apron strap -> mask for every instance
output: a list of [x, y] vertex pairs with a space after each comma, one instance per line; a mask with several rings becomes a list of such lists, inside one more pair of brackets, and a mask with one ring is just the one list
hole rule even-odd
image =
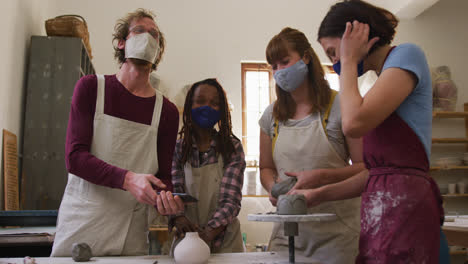
[[160, 117], [162, 109], [163, 101], [163, 95], [160, 91], [156, 90], [155, 89], [156, 95], [156, 97], [154, 109], [152, 119], [151, 126], [156, 127], [154, 128], [158, 129]]
[[96, 114], [103, 114], [104, 112], [105, 92], [105, 80], [104, 75], [98, 74], [97, 75], [97, 95], [96, 108], [95, 110]]
[[326, 126], [328, 122], [329, 115], [331, 111], [332, 106], [335, 98], [338, 92], [332, 89], [331, 88], [331, 93], [330, 100], [328, 104], [327, 108], [324, 114], [324, 116], [322, 120], [322, 125], [324, 129], [324, 131], [328, 139], [327, 129], [326, 131]]
[[274, 130], [272, 142], [272, 154], [274, 154], [274, 150], [278, 136], [279, 124], [278, 120], [275, 117], [274, 126]]
[[[338, 92], [332, 89], [331, 90], [331, 95], [330, 100], [327, 106], [327, 108], [324, 114], [323, 120], [322, 121], [322, 125], [325, 133], [328, 138], [327, 130], [326, 129], [326, 125], [328, 122], [328, 118], [331, 111], [332, 106], [335, 98], [338, 93]], [[278, 135], [279, 126], [279, 122], [275, 117], [274, 124], [274, 131], [272, 141], [272, 154], [274, 154], [274, 150], [276, 143]]]

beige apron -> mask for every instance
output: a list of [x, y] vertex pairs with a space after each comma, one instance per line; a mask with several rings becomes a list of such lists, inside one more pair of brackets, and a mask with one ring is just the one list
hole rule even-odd
[[[222, 178], [224, 173], [222, 156], [218, 156], [218, 163], [207, 165], [200, 168], [194, 168], [187, 162], [184, 169], [185, 177], [186, 192], [198, 199], [198, 203], [190, 204], [186, 205], [185, 215], [191, 222], [201, 227], [207, 224], [214, 214], [218, 206], [219, 191]], [[232, 223], [227, 226], [225, 232], [223, 242], [220, 248], [214, 248], [210, 246], [211, 253], [221, 253], [244, 252], [239, 220], [235, 217]], [[180, 240], [175, 240], [172, 245], [171, 253], [173, 251]]]
[[[59, 211], [56, 233], [51, 256], [71, 256], [71, 245], [76, 242], [86, 242], [91, 248], [94, 256], [115, 255], [148, 255], [148, 249], [148, 210], [154, 210], [154, 208], [138, 202], [129, 192], [94, 184], [70, 173]], [[118, 118], [104, 114], [105, 82], [104, 76], [98, 75], [97, 97], [91, 153], [98, 158], [112, 165], [137, 173], [156, 174], [158, 170], [157, 147], [157, 135], [163, 99], [161, 92], [156, 91], [156, 99], [151, 126]]]
[[[295, 237], [296, 254], [301, 256], [308, 257], [312, 260], [322, 263], [353, 263], [358, 252], [358, 244], [360, 225], [360, 198], [323, 203], [318, 206], [308, 209], [308, 214], [319, 213], [336, 213], [339, 220], [328, 222], [313, 222], [299, 223], [299, 236]], [[321, 121], [320, 114], [316, 113], [318, 117], [309, 125], [305, 127], [291, 127], [281, 126], [274, 150], [273, 157], [279, 176], [282, 180], [289, 178], [283, 173], [324, 168], [340, 168], [346, 166], [347, 162], [338, 155], [328, 140]], [[268, 250], [275, 251], [288, 251], [288, 238], [284, 236], [283, 224], [275, 223]]]

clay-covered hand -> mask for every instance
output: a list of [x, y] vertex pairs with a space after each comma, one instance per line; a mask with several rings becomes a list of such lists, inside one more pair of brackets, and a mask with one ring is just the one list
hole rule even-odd
[[355, 20], [356, 21], [346, 23], [346, 28], [341, 40], [340, 51], [340, 60], [343, 65], [343, 62], [347, 62], [355, 64], [359, 63], [369, 51], [372, 47], [379, 39], [377, 36], [369, 40], [369, 31], [370, 29], [368, 24], [361, 23]]
[[151, 174], [139, 174], [129, 171], [125, 175], [124, 183], [123, 184], [123, 188], [131, 193], [135, 197], [138, 202], [147, 204], [152, 205], [156, 205], [157, 199], [157, 192], [153, 189], [152, 184], [160, 188], [166, 188], [166, 185], [162, 181]]
[[280, 181], [279, 179], [275, 179], [275, 181], [272, 181], [269, 185], [265, 186], [265, 188], [269, 193], [269, 199], [272, 205], [275, 206], [277, 205], [277, 197], [275, 197], [272, 193], [273, 186]]
[[175, 215], [180, 214], [184, 212], [184, 204], [182, 200], [178, 195], [174, 197], [170, 191], [161, 191], [159, 195], [157, 195], [156, 202], [158, 212], [162, 215]]
[[184, 216], [177, 216], [174, 221], [174, 226], [176, 229], [175, 234], [177, 238], [181, 238], [184, 237], [186, 232], [197, 232], [200, 230], [197, 225], [193, 224], [189, 219]]
[[326, 176], [322, 174], [323, 170], [319, 169], [304, 171], [296, 172], [285, 172], [285, 176], [286, 175], [290, 177], [295, 177], [297, 180], [296, 184], [295, 184], [291, 190], [292, 191], [298, 189], [309, 189], [316, 188], [322, 186], [323, 178]]
[[272, 205], [275, 206], [277, 205], [277, 198], [274, 197], [271, 193], [270, 191], [269, 198], [269, 199]]
[[314, 189], [296, 190], [292, 191], [291, 194], [300, 194], [304, 195], [307, 202], [307, 207], [313, 207], [318, 205], [325, 201], [323, 201], [322, 192], [321, 193], [322, 189], [320, 188], [316, 188], [318, 189]]
[[222, 232], [225, 228], [224, 226], [220, 226], [220, 227], [214, 229], [208, 226], [206, 226], [201, 230], [199, 231], [199, 235], [201, 239], [203, 239], [209, 246], [211, 242], [220, 232]]

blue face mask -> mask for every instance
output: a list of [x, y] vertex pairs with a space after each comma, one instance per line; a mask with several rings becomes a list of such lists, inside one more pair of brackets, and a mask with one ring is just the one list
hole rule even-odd
[[[364, 74], [364, 70], [363, 67], [364, 61], [362, 60], [358, 65], [358, 77], [362, 76]], [[333, 64], [333, 68], [335, 72], [339, 75], [340, 75], [341, 68], [341, 64], [339, 60], [337, 63]]]
[[220, 117], [220, 111], [214, 109], [209, 106], [200, 106], [202, 107], [195, 108], [191, 110], [192, 120], [199, 126], [206, 129], [213, 128], [214, 125], [219, 121]]
[[297, 89], [303, 82], [307, 78], [308, 72], [308, 68], [302, 59], [296, 63], [287, 68], [276, 71], [274, 75], [274, 78], [278, 86], [283, 90], [287, 92], [291, 92]]

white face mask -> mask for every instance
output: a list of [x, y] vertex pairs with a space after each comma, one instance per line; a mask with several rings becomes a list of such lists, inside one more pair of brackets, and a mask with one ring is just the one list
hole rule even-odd
[[150, 62], [154, 64], [157, 57], [159, 53], [159, 45], [158, 41], [151, 36], [148, 32], [144, 32], [146, 33], [137, 34], [126, 40], [125, 49], [125, 58], [134, 58], [144, 60]]

